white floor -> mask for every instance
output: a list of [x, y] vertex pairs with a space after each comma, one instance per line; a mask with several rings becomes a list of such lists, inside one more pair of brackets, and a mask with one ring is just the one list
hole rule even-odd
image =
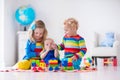
[[110, 66], [106, 67], [98, 67], [98, 70], [93, 72], [81, 72], [83, 73], [77, 72], [0, 72], [0, 80], [120, 80], [120, 67], [117, 67]]

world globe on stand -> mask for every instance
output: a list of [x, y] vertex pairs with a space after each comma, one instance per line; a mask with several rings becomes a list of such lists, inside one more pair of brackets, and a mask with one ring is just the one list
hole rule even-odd
[[33, 8], [29, 6], [22, 6], [18, 8], [15, 13], [15, 17], [18, 23], [22, 25], [24, 28], [25, 31], [26, 29], [26, 27], [32, 23], [34, 21], [35, 17], [35, 12]]

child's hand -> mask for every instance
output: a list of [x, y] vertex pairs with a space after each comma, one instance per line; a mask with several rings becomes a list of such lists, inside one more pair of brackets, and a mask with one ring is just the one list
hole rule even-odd
[[77, 60], [77, 58], [78, 57], [74, 56], [70, 58], [73, 60]]
[[47, 47], [46, 52], [49, 52], [50, 50], [50, 48], [48, 48]]
[[53, 44], [52, 47], [54, 49], [58, 49], [57, 45], [55, 44]]

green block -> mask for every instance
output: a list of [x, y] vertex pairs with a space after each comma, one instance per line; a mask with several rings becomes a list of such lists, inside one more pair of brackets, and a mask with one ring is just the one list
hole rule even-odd
[[63, 67], [64, 70], [67, 70], [67, 67]]
[[71, 67], [67, 67], [68, 70], [73, 70], [74, 69], [72, 65]]
[[40, 61], [38, 60], [36, 60], [36, 63], [39, 67], [40, 65]]
[[36, 61], [34, 60], [32, 60], [32, 63], [36, 63]]

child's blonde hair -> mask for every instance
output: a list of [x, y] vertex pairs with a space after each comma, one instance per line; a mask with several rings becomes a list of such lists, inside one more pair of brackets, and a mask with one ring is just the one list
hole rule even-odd
[[75, 27], [77, 30], [79, 25], [77, 20], [73, 18], [68, 18], [68, 19], [64, 21], [64, 25], [67, 25], [71, 27]]
[[55, 41], [51, 38], [46, 38], [44, 42], [45, 44], [45, 41], [50, 40], [53, 42]]
[[36, 28], [40, 28], [44, 29], [43, 38], [41, 42], [44, 43], [45, 38], [46, 40], [47, 34], [48, 33], [44, 23], [42, 20], [38, 20], [34, 22], [33, 21], [33, 25], [32, 23], [31, 26], [28, 32], [30, 40], [33, 42], [35, 42], [35, 40], [33, 36], [34, 32], [34, 31]]

